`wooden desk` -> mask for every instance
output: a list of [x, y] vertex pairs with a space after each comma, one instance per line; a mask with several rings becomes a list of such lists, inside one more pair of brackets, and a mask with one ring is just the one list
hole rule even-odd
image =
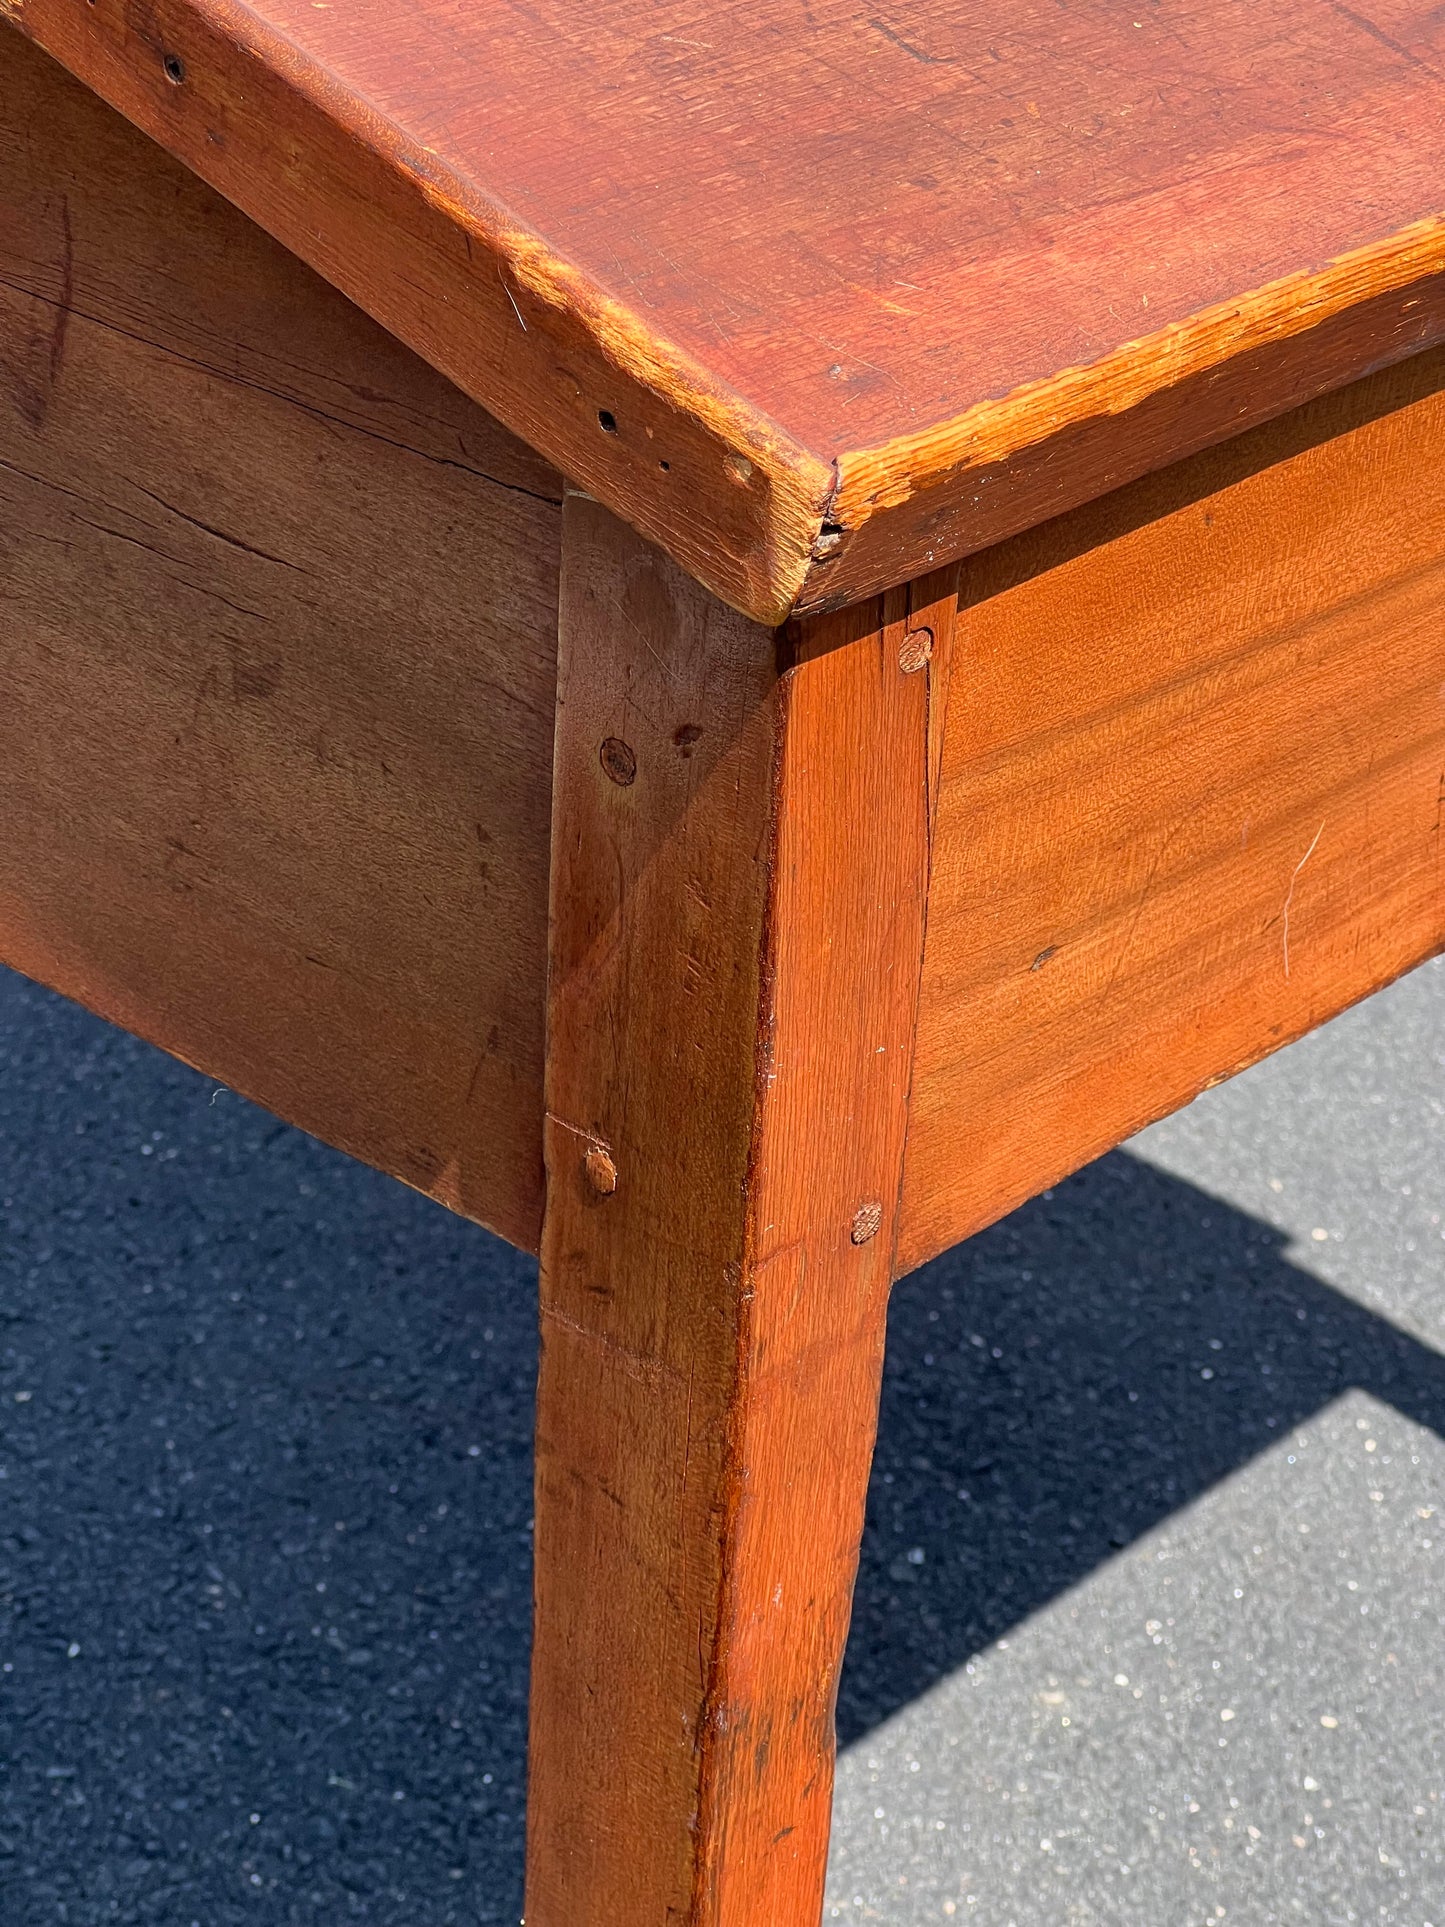
[[890, 1281], [1111, 1144], [1441, 947], [1445, 728], [1445, 23], [1395, 0], [1140, 0], [1140, 8], [900, 0], [885, 13], [810, 0], [444, 6], [412, 0], [8, 0], [0, 77], [0, 934], [4, 957], [542, 1258], [528, 1927], [802, 1927], [818, 1918], [830, 1805], [833, 1701], [858, 1547]]

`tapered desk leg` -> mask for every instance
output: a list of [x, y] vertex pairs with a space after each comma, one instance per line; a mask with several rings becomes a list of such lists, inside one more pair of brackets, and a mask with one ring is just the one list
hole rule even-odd
[[527, 1927], [813, 1927], [820, 1914], [831, 1797], [834, 1693], [847, 1626], [873, 1438], [900, 1178], [926, 893], [929, 676], [908, 644], [907, 591], [783, 640], [726, 610], [597, 505], [574, 496], [565, 509], [553, 853], [546, 1215], [543, 1237]]

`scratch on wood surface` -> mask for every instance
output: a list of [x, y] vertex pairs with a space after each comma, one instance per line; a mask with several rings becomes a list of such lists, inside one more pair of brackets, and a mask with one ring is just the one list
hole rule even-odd
[[611, 1333], [592, 1328], [567, 1314], [554, 1304], [548, 1303], [542, 1306], [540, 1316], [544, 1337], [548, 1328], [553, 1327], [590, 1348], [603, 1354], [641, 1384], [653, 1389], [666, 1384], [681, 1384], [681, 1371], [667, 1359], [626, 1344]]
[[528, 332], [527, 325], [510, 287], [508, 286], [499, 269], [498, 274], [499, 281], [511, 305], [518, 322], [524, 333]]
[[227, 532], [188, 513], [132, 477], [127, 477], [130, 486], [180, 521], [243, 554], [304, 574], [312, 573], [304, 568]]
[[1171, 829], [1152, 861], [1142, 887], [1134, 904], [1126, 932], [1115, 952], [1113, 965], [1099, 1002], [1101, 1008], [1108, 1002], [1124, 963], [1130, 951], [1136, 931], [1155, 879], [1165, 856], [1175, 836], [1184, 825], [1180, 824]]
[[1406, 44], [1385, 31], [1375, 22], [1339, 0], [1326, 0], [1332, 12], [1348, 21], [1362, 32], [1389, 50], [1410, 66], [1422, 72], [1433, 75], [1438, 73], [1436, 66], [1428, 60], [1422, 59]]
[[[62, 250], [59, 287], [55, 318], [50, 339], [49, 368], [49, 385], [53, 390], [63, 366], [67, 335], [72, 309], [74, 286], [74, 242], [68, 197], [61, 196]], [[21, 0], [0, 0], [0, 11], [6, 12], [6, 17], [18, 18]]]
[[575, 1124], [560, 1116], [552, 1110], [548, 1110], [545, 1115], [548, 1122], [580, 1141], [583, 1146], [602, 1142], [597, 1131]]
[[1287, 980], [1290, 975], [1289, 939], [1289, 919], [1292, 900], [1297, 879], [1317, 846], [1326, 824], [1323, 820], [1309, 846], [1295, 867], [1292, 873], [1282, 913], [1282, 934], [1284, 973]]
[[671, 683], [677, 680], [672, 668], [641, 627], [627, 611], [618, 596], [608, 595], [608, 602], [641, 642], [658, 666], [665, 679]]

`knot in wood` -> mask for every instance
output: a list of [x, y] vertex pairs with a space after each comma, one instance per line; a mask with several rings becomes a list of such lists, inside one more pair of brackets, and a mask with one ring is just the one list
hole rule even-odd
[[615, 1163], [606, 1149], [597, 1143], [588, 1147], [583, 1160], [584, 1174], [591, 1189], [600, 1196], [611, 1195], [617, 1190], [618, 1175]]
[[932, 630], [925, 626], [909, 631], [905, 636], [900, 647], [899, 660], [900, 669], [907, 674], [915, 673], [925, 667], [932, 657], [934, 638]]
[[851, 1241], [855, 1245], [861, 1245], [871, 1240], [880, 1229], [883, 1216], [881, 1202], [869, 1201], [861, 1206], [853, 1217], [850, 1228]]
[[634, 752], [627, 743], [617, 737], [608, 737], [602, 742], [599, 752], [599, 760], [604, 771], [612, 782], [623, 787], [631, 785], [635, 779], [637, 766]]

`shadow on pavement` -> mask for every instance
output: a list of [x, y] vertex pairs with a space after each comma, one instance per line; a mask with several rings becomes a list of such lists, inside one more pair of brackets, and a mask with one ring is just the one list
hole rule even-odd
[[1281, 1232], [1124, 1152], [1115, 1152], [895, 1286], [878, 1446], [838, 1723], [847, 1744], [1344, 1391], [1361, 1387], [1445, 1435], [1445, 1358], [1288, 1262]]
[[[531, 1262], [389, 1181], [349, 1163], [54, 997], [0, 973], [0, 1848], [0, 1918], [30, 1923], [382, 1923], [387, 1927], [514, 1921], [520, 1912], [535, 1291]], [[1365, 1387], [1424, 1423], [1445, 1430], [1445, 1360], [1287, 1263], [1279, 1233], [1119, 1152], [896, 1287], [877, 1465], [838, 1724], [848, 1742], [1349, 1386]]]

